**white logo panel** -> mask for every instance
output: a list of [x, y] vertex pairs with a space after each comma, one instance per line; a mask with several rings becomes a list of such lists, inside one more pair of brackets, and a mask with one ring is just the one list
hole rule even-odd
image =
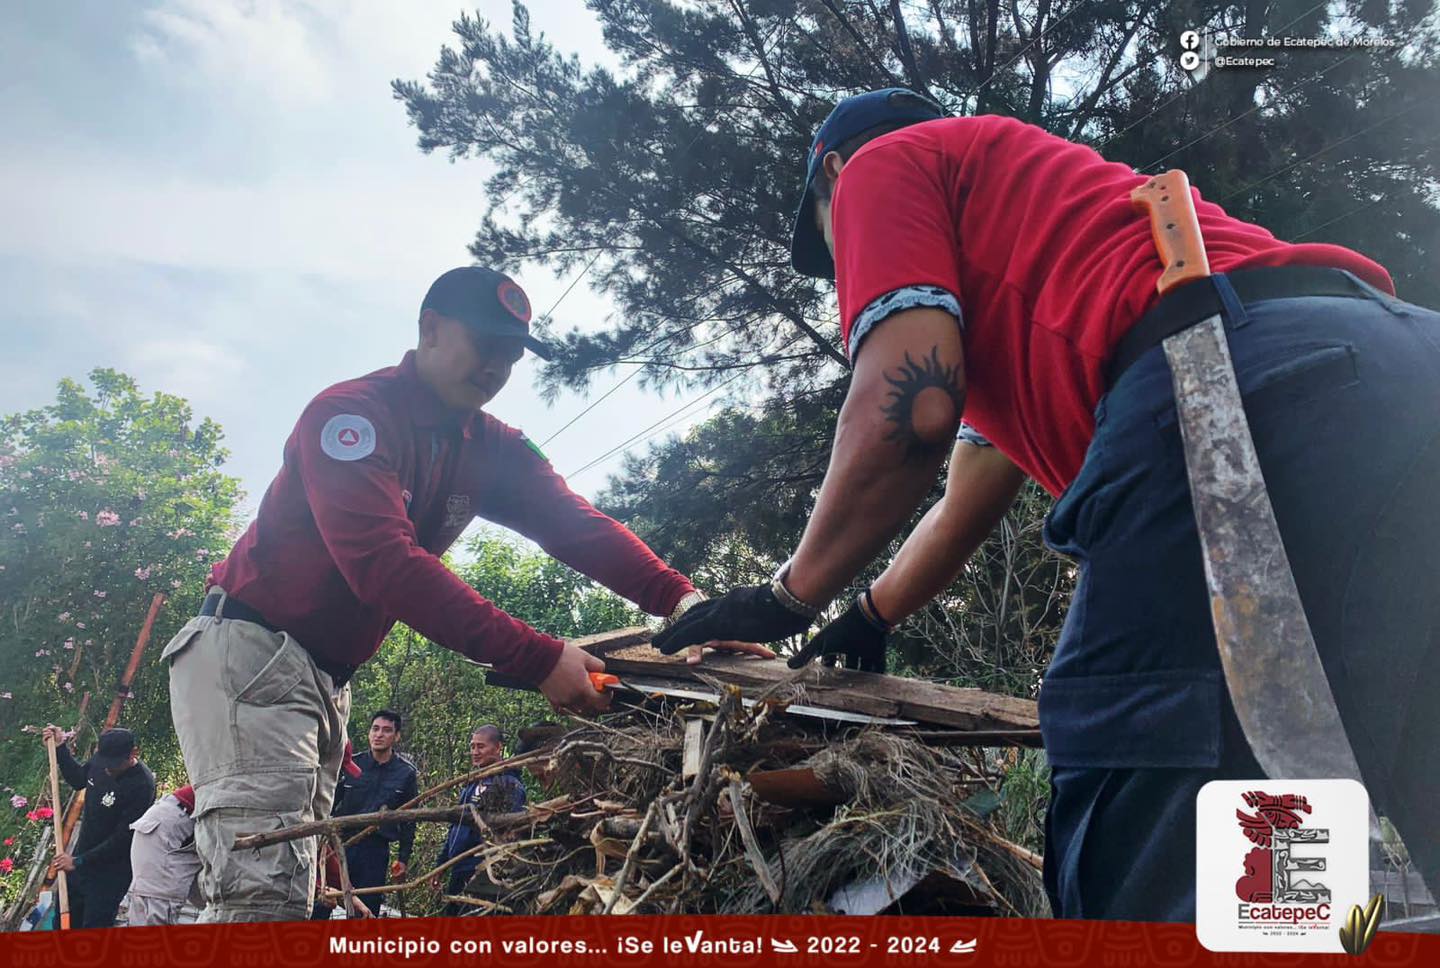
[[1368, 849], [1369, 801], [1365, 788], [1354, 780], [1255, 780], [1207, 782], [1197, 795], [1196, 926], [1198, 940], [1209, 950], [1220, 952], [1343, 952], [1338, 931], [1354, 904], [1364, 907], [1370, 896]]
[[324, 453], [331, 458], [342, 461], [353, 461], [362, 459], [373, 453], [376, 445], [376, 434], [372, 423], [365, 417], [354, 414], [337, 414], [328, 420], [321, 431], [321, 446]]

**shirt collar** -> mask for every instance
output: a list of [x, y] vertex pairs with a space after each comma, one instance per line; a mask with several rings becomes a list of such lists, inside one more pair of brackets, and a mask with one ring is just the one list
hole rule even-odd
[[433, 390], [425, 384], [418, 372], [415, 350], [409, 350], [396, 369], [415, 425], [425, 427], [459, 428], [466, 439], [471, 439], [478, 414], [473, 411], [463, 412], [449, 408]]

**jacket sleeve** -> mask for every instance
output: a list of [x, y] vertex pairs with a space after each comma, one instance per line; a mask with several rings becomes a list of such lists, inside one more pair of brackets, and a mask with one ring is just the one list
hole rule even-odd
[[[58, 769], [68, 784], [75, 790], [82, 791], [87, 788], [88, 770], [88, 764], [82, 764], [76, 761], [68, 745], [63, 743], [58, 745], [56, 749]], [[57, 811], [61, 809], [61, 805], [53, 805]]]
[[155, 791], [153, 785], [137, 783], [124, 791], [123, 802], [117, 806], [118, 812], [115, 828], [110, 835], [83, 853], [74, 857], [77, 867], [93, 867], [99, 864], [112, 863], [121, 859], [128, 859], [134, 832], [129, 826], [140, 818], [153, 803]]
[[540, 633], [494, 606], [447, 568], [437, 556], [419, 546], [413, 524], [407, 517], [399, 475], [400, 455], [408, 437], [392, 425], [388, 409], [362, 396], [327, 395], [314, 401], [303, 414], [292, 439], [307, 499], [318, 531], [341, 576], [358, 599], [381, 610], [443, 646], [526, 682], [539, 683], [553, 668], [564, 644]]
[[513, 776], [508, 776], [509, 786], [509, 796], [506, 808], [508, 812], [519, 812], [525, 809], [527, 795], [525, 786], [521, 780]]
[[[408, 866], [413, 853], [416, 825], [413, 821], [398, 824], [399, 832], [397, 859]], [[412, 770], [406, 782], [402, 788], [400, 799], [401, 804], [408, 803], [418, 796], [418, 774]]]
[[498, 476], [495, 487], [487, 492], [483, 515], [533, 540], [554, 557], [654, 615], [668, 616], [683, 596], [695, 590], [688, 578], [666, 565], [640, 538], [623, 525], [594, 508], [585, 498], [573, 492], [548, 461], [520, 432], [497, 422], [491, 428], [502, 436], [498, 445], [500, 452], [494, 463]]

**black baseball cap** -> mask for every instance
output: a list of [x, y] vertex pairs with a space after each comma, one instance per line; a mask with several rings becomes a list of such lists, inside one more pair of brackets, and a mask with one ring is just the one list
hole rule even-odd
[[105, 769], [115, 769], [127, 764], [136, 745], [134, 734], [130, 730], [123, 728], [113, 728], [101, 734], [95, 753], [91, 760], [92, 764]]
[[492, 269], [476, 266], [466, 266], [447, 271], [433, 282], [422, 303], [421, 311], [429, 309], [464, 322], [477, 332], [519, 338], [529, 350], [543, 359], [549, 359], [553, 353], [547, 345], [530, 335], [531, 308], [529, 300], [523, 289], [508, 276]]
[[804, 190], [794, 224], [791, 249], [792, 267], [802, 274], [823, 278], [833, 278], [835, 273], [833, 259], [815, 222], [813, 184], [820, 172], [823, 158], [827, 152], [877, 126], [894, 122], [917, 123], [947, 117], [947, 112], [933, 101], [906, 88], [894, 87], [867, 92], [846, 98], [838, 103], [817, 131], [807, 157]]

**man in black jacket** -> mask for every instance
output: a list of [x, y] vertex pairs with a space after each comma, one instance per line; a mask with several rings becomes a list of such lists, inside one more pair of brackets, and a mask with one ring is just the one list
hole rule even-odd
[[[409, 759], [394, 749], [403, 724], [401, 713], [383, 708], [373, 715], [368, 737], [370, 749], [355, 756], [354, 761], [361, 771], [359, 777], [342, 773], [335, 796], [336, 804], [331, 816], [346, 816], [398, 808], [416, 797], [418, 792], [417, 770]], [[396, 879], [402, 879], [407, 872], [413, 848], [415, 824], [398, 822], [383, 824], [373, 833], [346, 849], [346, 863], [353, 888], [379, 887], [385, 883], [387, 870]], [[363, 895], [362, 899], [378, 917], [382, 895]], [[399, 841], [397, 860], [390, 866], [390, 844]]]
[[76, 928], [112, 927], [120, 904], [132, 880], [130, 853], [133, 832], [130, 826], [154, 803], [156, 787], [153, 774], [140, 760], [133, 732], [119, 727], [102, 733], [95, 754], [83, 764], [76, 761], [65, 741], [64, 730], [47, 724], [41, 738], [54, 737], [59, 770], [69, 785], [86, 794], [80, 830], [73, 852], [58, 854], [52, 866], [67, 872], [72, 923]]

